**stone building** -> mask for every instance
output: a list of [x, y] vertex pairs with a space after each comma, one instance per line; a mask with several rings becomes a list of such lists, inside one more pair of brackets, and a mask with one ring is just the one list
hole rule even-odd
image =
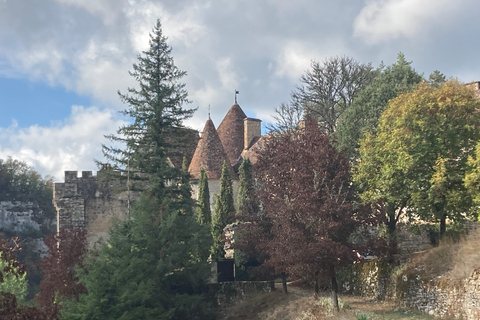
[[[54, 202], [57, 212], [57, 229], [72, 227], [86, 229], [88, 242], [92, 245], [101, 238], [106, 238], [114, 219], [124, 220], [130, 217], [130, 209], [134, 202], [139, 199], [143, 187], [137, 181], [135, 185], [120, 176], [116, 179], [108, 178], [105, 171], [99, 170], [96, 176], [90, 171], [83, 171], [79, 177], [77, 171], [65, 171], [65, 180], [61, 183], [55, 183], [54, 190]], [[201, 165], [206, 170], [209, 181], [211, 202], [213, 206], [213, 194], [218, 193], [223, 162], [227, 161], [230, 165], [233, 182], [234, 194], [238, 189], [238, 181], [236, 171], [242, 159], [242, 155], [250, 149], [261, 136], [261, 120], [248, 118], [236, 102], [230, 109], [217, 130], [211, 119], [207, 120], [200, 139], [197, 132], [194, 136], [189, 132], [190, 142], [182, 153], [187, 155], [187, 159], [191, 159], [189, 169], [192, 176], [193, 197], [196, 199], [198, 195], [198, 181]], [[171, 160], [172, 165], [181, 165], [181, 158]]]
[[229, 110], [217, 129], [216, 129], [211, 119], [207, 120], [191, 162], [189, 167], [189, 171], [192, 176], [192, 181], [193, 197], [198, 199], [198, 181], [200, 173], [200, 168], [203, 167], [206, 172], [208, 179], [210, 195], [210, 202], [213, 210], [213, 198], [214, 194], [218, 194], [220, 190], [220, 178], [224, 161], [230, 164], [230, 173], [232, 177], [234, 194], [238, 192], [238, 183], [237, 174], [238, 168], [246, 152], [257, 142], [261, 135], [261, 120], [247, 117], [239, 105], [236, 102]]

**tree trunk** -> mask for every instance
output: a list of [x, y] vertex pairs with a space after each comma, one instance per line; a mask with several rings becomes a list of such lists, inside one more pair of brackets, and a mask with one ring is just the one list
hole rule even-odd
[[440, 221], [440, 236], [439, 234], [440, 239], [442, 239], [446, 231], [446, 221], [447, 215], [445, 214], [443, 214]]
[[396, 227], [396, 219], [395, 212], [388, 214], [388, 232], [391, 239], [393, 240], [395, 235]]
[[335, 274], [335, 272], [333, 269], [333, 274], [331, 278], [331, 283], [332, 299], [333, 307], [336, 312], [339, 312], [338, 293], [338, 286]]
[[315, 292], [314, 294], [316, 298], [319, 296], [319, 283], [318, 278], [319, 272], [315, 272], [315, 283], [314, 288]]
[[288, 293], [287, 288], [287, 277], [286, 273], [282, 273], [281, 275], [282, 283], [283, 290], [286, 295]]

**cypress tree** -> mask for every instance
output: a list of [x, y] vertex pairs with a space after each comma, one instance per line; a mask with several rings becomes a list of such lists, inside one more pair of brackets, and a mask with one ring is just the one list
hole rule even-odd
[[197, 206], [196, 210], [197, 218], [197, 222], [201, 224], [205, 224], [210, 225], [211, 223], [210, 195], [208, 183], [208, 178], [206, 173], [203, 167], [200, 168], [199, 187], [199, 193]]
[[239, 186], [237, 198], [238, 212], [238, 216], [241, 220], [241, 217], [250, 214], [254, 214], [258, 213], [259, 209], [259, 202], [258, 198], [256, 194], [252, 172], [252, 165], [249, 159], [244, 159], [242, 163], [239, 168]]
[[224, 250], [223, 231], [226, 225], [230, 224], [232, 221], [231, 217], [235, 211], [233, 196], [233, 190], [232, 179], [226, 162], [224, 160], [220, 182], [220, 195], [215, 194], [214, 207], [215, 214], [212, 219], [212, 232], [213, 244], [211, 250], [212, 258], [217, 259], [223, 258], [225, 254]]

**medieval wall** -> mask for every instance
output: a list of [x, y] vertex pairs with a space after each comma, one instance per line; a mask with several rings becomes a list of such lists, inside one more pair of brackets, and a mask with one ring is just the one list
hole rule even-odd
[[134, 184], [130, 182], [130, 187], [127, 186], [127, 180], [120, 177], [113, 179], [104, 172], [99, 171], [95, 177], [91, 171], [83, 171], [80, 177], [77, 171], [65, 171], [65, 183], [55, 183], [54, 190], [54, 204], [57, 210], [57, 229], [72, 227], [87, 230], [87, 239], [90, 245], [94, 245], [101, 238], [107, 239], [109, 230], [112, 225], [114, 219], [124, 220], [129, 217], [131, 205], [140, 197], [141, 186], [138, 182]]

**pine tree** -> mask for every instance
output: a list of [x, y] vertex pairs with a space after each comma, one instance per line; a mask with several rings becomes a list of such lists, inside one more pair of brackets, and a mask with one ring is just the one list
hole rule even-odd
[[224, 160], [220, 182], [220, 195], [215, 195], [214, 206], [215, 214], [212, 219], [212, 232], [213, 244], [211, 250], [212, 258], [217, 259], [223, 258], [225, 254], [224, 250], [223, 231], [226, 225], [230, 224], [232, 221], [232, 215], [235, 211], [233, 196], [233, 190], [232, 179], [226, 163]]
[[67, 303], [62, 310], [62, 319], [210, 319], [212, 314], [208, 302], [198, 293], [198, 289], [210, 275], [207, 261], [211, 240], [206, 226], [202, 226], [195, 221], [188, 171], [185, 164], [182, 169], [171, 166], [168, 158], [177, 146], [177, 134], [183, 130], [182, 121], [190, 116], [194, 111], [182, 109], [182, 104], [187, 101], [187, 92], [178, 81], [185, 73], [174, 66], [170, 48], [163, 34], [158, 20], [150, 37], [150, 48], [138, 57], [138, 63], [133, 65], [134, 71], [130, 74], [139, 82], [139, 89], [129, 89], [127, 94], [120, 94], [121, 99], [130, 106], [124, 113], [132, 118], [132, 124], [122, 127], [118, 131], [119, 136], [108, 136], [113, 142], [125, 142], [126, 149], [104, 147], [104, 153], [120, 170], [129, 167], [129, 171], [148, 180], [147, 189], [141, 200], [135, 204], [131, 220], [119, 222], [111, 229], [108, 243], [101, 246], [86, 263], [87, 270], [79, 279], [86, 287], [88, 294], [81, 295], [78, 302]]
[[208, 178], [206, 173], [203, 167], [200, 168], [199, 187], [199, 193], [197, 206], [196, 210], [197, 216], [197, 223], [209, 225], [211, 224], [210, 196], [208, 182]]
[[[180, 175], [180, 168], [171, 167], [165, 159], [173, 154], [172, 150], [179, 149], [178, 142], [182, 140], [181, 136], [184, 120], [190, 118], [195, 110], [183, 108], [183, 104], [188, 103], [187, 94], [184, 83], [179, 82], [187, 73], [177, 68], [171, 55], [171, 49], [166, 42], [167, 38], [163, 35], [160, 20], [158, 20], [150, 36], [149, 49], [138, 56], [138, 62], [133, 64], [133, 71], [129, 73], [138, 83], [138, 88], [128, 88], [128, 93], [119, 93], [120, 99], [130, 107], [122, 111], [124, 115], [131, 118], [131, 123], [118, 128], [117, 135], [109, 135], [105, 137], [116, 144], [124, 144], [125, 148], [103, 145], [103, 152], [106, 159], [112, 163], [115, 169], [128, 171], [133, 177], [148, 177], [151, 194], [160, 200], [176, 187], [176, 183], [166, 183], [177, 180]], [[138, 175], [142, 173], [147, 175]]]

